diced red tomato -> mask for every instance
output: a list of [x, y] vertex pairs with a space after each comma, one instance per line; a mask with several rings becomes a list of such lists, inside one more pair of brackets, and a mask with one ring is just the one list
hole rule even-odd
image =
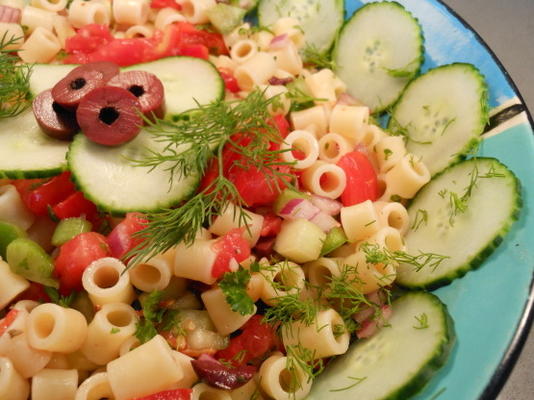
[[18, 314], [18, 310], [15, 309], [11, 309], [3, 319], [0, 319], [0, 336], [4, 335], [3, 334], [15, 320]]
[[83, 217], [92, 222], [96, 219], [98, 214], [97, 207], [90, 201], [85, 198], [82, 192], [77, 191], [53, 207], [52, 210], [54, 214], [57, 218], [62, 219], [77, 217]]
[[215, 357], [220, 360], [222, 359], [236, 366], [243, 365], [255, 360], [259, 360], [268, 352], [278, 346], [278, 339], [272, 326], [268, 324], [262, 323], [263, 315], [255, 315], [241, 328], [243, 333], [231, 339], [228, 347], [217, 352]]
[[250, 246], [247, 240], [243, 238], [243, 228], [234, 228], [214, 243], [213, 248], [217, 253], [215, 261], [212, 268], [212, 277], [219, 278], [226, 272], [230, 272], [230, 263], [232, 259], [235, 259], [238, 263], [247, 259], [250, 255]]
[[285, 138], [289, 133], [290, 129], [290, 125], [288, 121], [283, 115], [279, 114], [276, 115], [272, 117], [275, 125], [279, 132], [282, 138]]
[[81, 290], [82, 286], [81, 279], [84, 271], [93, 261], [110, 255], [109, 247], [104, 236], [94, 232], [86, 232], [78, 235], [65, 243], [60, 247], [58, 256], [55, 260], [55, 275], [60, 279], [60, 294], [68, 294], [73, 290]]
[[173, 8], [179, 10], [183, 9], [181, 8], [183, 7], [174, 0], [152, 0], [150, 6], [151, 8], [156, 9], [169, 8]]
[[354, 151], [344, 155], [336, 164], [345, 171], [347, 181], [345, 189], [341, 196], [341, 201], [344, 206], [351, 206], [369, 200], [374, 201], [378, 199], [379, 195], [379, 191], [377, 179], [377, 175], [369, 159], [362, 153], [358, 151]]
[[207, 60], [209, 57], [209, 51], [207, 47], [201, 44], [193, 44], [189, 45], [183, 45], [180, 49], [180, 55], [204, 59]]
[[133, 400], [190, 400], [191, 398], [192, 389], [175, 389], [163, 391], [150, 395], [138, 398], [132, 399]]
[[260, 234], [261, 237], [267, 237], [276, 236], [280, 232], [282, 223], [282, 219], [274, 214], [266, 214], [264, 216], [263, 225]]
[[227, 90], [232, 93], [236, 93], [240, 91], [241, 90], [238, 84], [236, 79], [231, 71], [227, 69], [223, 68], [219, 68], [219, 72], [224, 81], [226, 90]]
[[48, 180], [14, 180], [13, 184], [19, 192], [23, 201], [29, 210], [36, 215], [43, 216], [48, 214], [48, 209], [65, 199], [76, 191], [74, 184], [70, 181], [70, 172], [63, 172], [63, 173]]
[[30, 282], [30, 286], [23, 292], [17, 296], [16, 300], [30, 300], [40, 302], [50, 302], [51, 300], [45, 290], [43, 285], [35, 282]]
[[205, 31], [207, 30], [198, 29], [192, 24], [185, 22], [179, 22], [171, 25], [175, 32], [171, 41], [171, 45], [173, 48], [178, 50], [184, 46], [191, 45], [201, 44], [207, 47], [210, 53], [217, 55], [228, 54], [228, 49], [227, 49], [222, 36], [218, 33]]
[[127, 213], [125, 219], [116, 226], [110, 233], [106, 239], [112, 256], [120, 259], [143, 241], [143, 238], [134, 236], [135, 233], [140, 231], [145, 228], [148, 221], [143, 214], [136, 212]]

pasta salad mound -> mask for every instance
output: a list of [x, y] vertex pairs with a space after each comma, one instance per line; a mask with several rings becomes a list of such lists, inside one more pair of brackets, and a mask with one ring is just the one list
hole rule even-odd
[[[519, 184], [512, 172], [496, 159], [472, 156], [487, 121], [487, 87], [483, 76], [473, 65], [456, 63], [420, 73], [424, 53], [422, 30], [416, 19], [398, 3], [386, 1], [366, 4], [344, 23], [342, 1], [227, 0], [31, 0], [0, 0], [0, 400], [167, 400], [336, 399], [348, 396], [368, 400], [413, 397], [446, 361], [456, 338], [447, 306], [428, 290], [444, 285], [481, 264], [516, 220], [521, 204]], [[498, 192], [502, 204], [487, 203]], [[258, 25], [247, 22], [251, 13], [257, 15]]]

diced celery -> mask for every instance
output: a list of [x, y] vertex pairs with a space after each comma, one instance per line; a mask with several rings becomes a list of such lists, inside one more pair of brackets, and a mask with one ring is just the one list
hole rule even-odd
[[289, 189], [285, 188], [280, 194], [276, 200], [273, 207], [276, 214], [279, 214], [284, 207], [290, 200], [297, 199], [308, 199], [310, 196], [304, 193]]
[[220, 33], [225, 34], [229, 33], [237, 27], [242, 24], [246, 11], [245, 9], [222, 3], [217, 4], [206, 11], [209, 19], [212, 24]]
[[280, 232], [277, 237], [274, 246], [274, 250], [283, 256], [295, 262], [302, 263], [315, 260], [319, 257], [326, 235], [316, 224], [304, 219], [295, 219], [297, 220], [284, 221]]
[[78, 235], [78, 234], [91, 231], [93, 225], [88, 221], [82, 218], [68, 218], [60, 221], [56, 228], [52, 237], [51, 243], [55, 246], [59, 246]]
[[322, 247], [321, 252], [321, 256], [327, 255], [331, 252], [340, 247], [347, 242], [347, 238], [342, 228], [340, 227], [333, 227], [328, 233]]
[[20, 237], [26, 237], [26, 233], [21, 229], [17, 226], [7, 222], [0, 221], [0, 254], [1, 258], [6, 259], [6, 249], [9, 244], [14, 240]]
[[13, 272], [31, 281], [43, 284], [43, 285], [58, 288], [59, 286], [58, 282], [52, 277], [54, 266], [52, 259], [38, 244], [27, 238], [17, 238], [10, 243], [7, 247], [6, 254], [7, 262]]

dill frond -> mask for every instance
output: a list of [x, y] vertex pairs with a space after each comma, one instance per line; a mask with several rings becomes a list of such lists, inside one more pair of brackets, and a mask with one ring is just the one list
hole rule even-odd
[[321, 52], [315, 45], [311, 44], [307, 44], [302, 50], [303, 59], [305, 60], [306, 64], [310, 64], [315, 66], [318, 68], [322, 68], [335, 69], [336, 65], [327, 52]]

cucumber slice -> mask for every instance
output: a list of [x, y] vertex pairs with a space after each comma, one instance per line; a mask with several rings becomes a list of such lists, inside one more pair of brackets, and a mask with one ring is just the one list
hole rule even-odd
[[[400, 264], [397, 270], [397, 283], [408, 288], [434, 288], [447, 284], [456, 278], [463, 276], [470, 270], [476, 268], [494, 251], [517, 218], [521, 207], [520, 185], [513, 173], [497, 160], [492, 158], [477, 158], [464, 161], [450, 167], [437, 176], [420, 191], [409, 207], [408, 211], [412, 226], [405, 237], [406, 251], [410, 254], [416, 254], [420, 252], [441, 254], [449, 257], [434, 268], [429, 266], [416, 270], [410, 265]], [[464, 212], [458, 211], [454, 216], [451, 206], [456, 195], [460, 199], [467, 191], [469, 187], [473, 188], [466, 202]]]
[[60, 246], [76, 236], [81, 233], [90, 232], [92, 228], [92, 223], [83, 218], [67, 218], [60, 221], [57, 226], [54, 232], [50, 243], [54, 246]]
[[115, 215], [121, 215], [131, 211], [150, 212], [174, 206], [192, 194], [196, 188], [201, 178], [197, 175], [191, 175], [182, 179], [175, 178], [171, 188], [169, 184], [169, 164], [165, 163], [154, 169], [134, 165], [130, 160], [141, 158], [149, 149], [161, 151], [166, 144], [156, 141], [154, 136], [143, 129], [136, 138], [126, 144], [116, 147], [109, 147], [101, 146], [90, 141], [85, 136], [80, 134], [76, 136], [71, 145], [67, 157], [73, 180], [88, 199], [94, 202], [100, 210], [109, 212]]
[[246, 13], [246, 10], [242, 8], [222, 3], [218, 3], [213, 7], [207, 10], [207, 14], [209, 19], [212, 24], [220, 33], [224, 34], [228, 34], [243, 22], [243, 19]]
[[296, 0], [292, 1], [282, 0], [261, 0], [258, 7], [258, 12], [259, 24], [262, 26], [268, 26], [273, 24], [279, 19], [283, 17], [291, 17], [298, 20], [303, 31], [306, 44], [313, 46], [322, 54], [330, 49], [344, 20], [344, 4], [342, 0]]
[[29, 82], [30, 86], [30, 91], [33, 98], [44, 91], [52, 88], [55, 84], [66, 76], [66, 75], [78, 65], [66, 64], [34, 64], [32, 67], [32, 71]]
[[52, 260], [48, 254], [35, 242], [26, 238], [17, 238], [10, 243], [7, 247], [6, 254], [6, 260], [13, 272], [31, 281], [55, 288], [59, 288], [59, 283], [52, 277], [54, 268]]
[[482, 74], [472, 64], [456, 63], [439, 67], [429, 71], [409, 84], [398, 103], [394, 107], [388, 127], [393, 134], [402, 134], [407, 138], [407, 150], [420, 157], [433, 175], [460, 159], [477, 145], [488, 119], [487, 94], [487, 85]]
[[28, 109], [15, 117], [0, 120], [0, 178], [20, 179], [25, 178], [39, 178], [57, 175], [66, 168], [65, 156], [67, 152], [69, 143], [48, 137], [39, 127], [34, 117], [32, 110]]
[[343, 228], [339, 227], [333, 227], [327, 234], [322, 247], [320, 256], [324, 256], [327, 255], [336, 249], [347, 243], [348, 240], [346, 235], [344, 232]]
[[8, 245], [14, 240], [21, 237], [26, 237], [26, 232], [17, 226], [12, 224], [8, 222], [0, 221], [0, 258], [6, 260], [6, 250]]
[[383, 328], [371, 338], [358, 341], [349, 348], [348, 352], [332, 361], [314, 383], [308, 400], [336, 400], [355, 399], [376, 400], [380, 399], [397, 400], [405, 400], [421, 390], [434, 374], [446, 361], [455, 340], [453, 324], [445, 305], [433, 294], [422, 292], [411, 292], [392, 302], [393, 313], [388, 326]]
[[123, 70], [140, 70], [150, 72], [156, 75], [161, 81], [164, 87], [166, 110], [167, 115], [174, 115], [198, 107], [198, 104], [206, 104], [218, 101], [223, 98], [225, 89], [224, 83], [216, 68], [209, 62], [198, 58], [178, 56], [165, 58], [147, 63], [133, 65]]
[[347, 22], [341, 31], [333, 53], [333, 59], [336, 65], [335, 72], [347, 85], [347, 90], [350, 94], [369, 106], [374, 113], [381, 112], [390, 106], [397, 100], [408, 83], [418, 72], [423, 61], [424, 54], [422, 30], [416, 18], [399, 4], [395, 2], [378, 2], [368, 4], [358, 10]]

